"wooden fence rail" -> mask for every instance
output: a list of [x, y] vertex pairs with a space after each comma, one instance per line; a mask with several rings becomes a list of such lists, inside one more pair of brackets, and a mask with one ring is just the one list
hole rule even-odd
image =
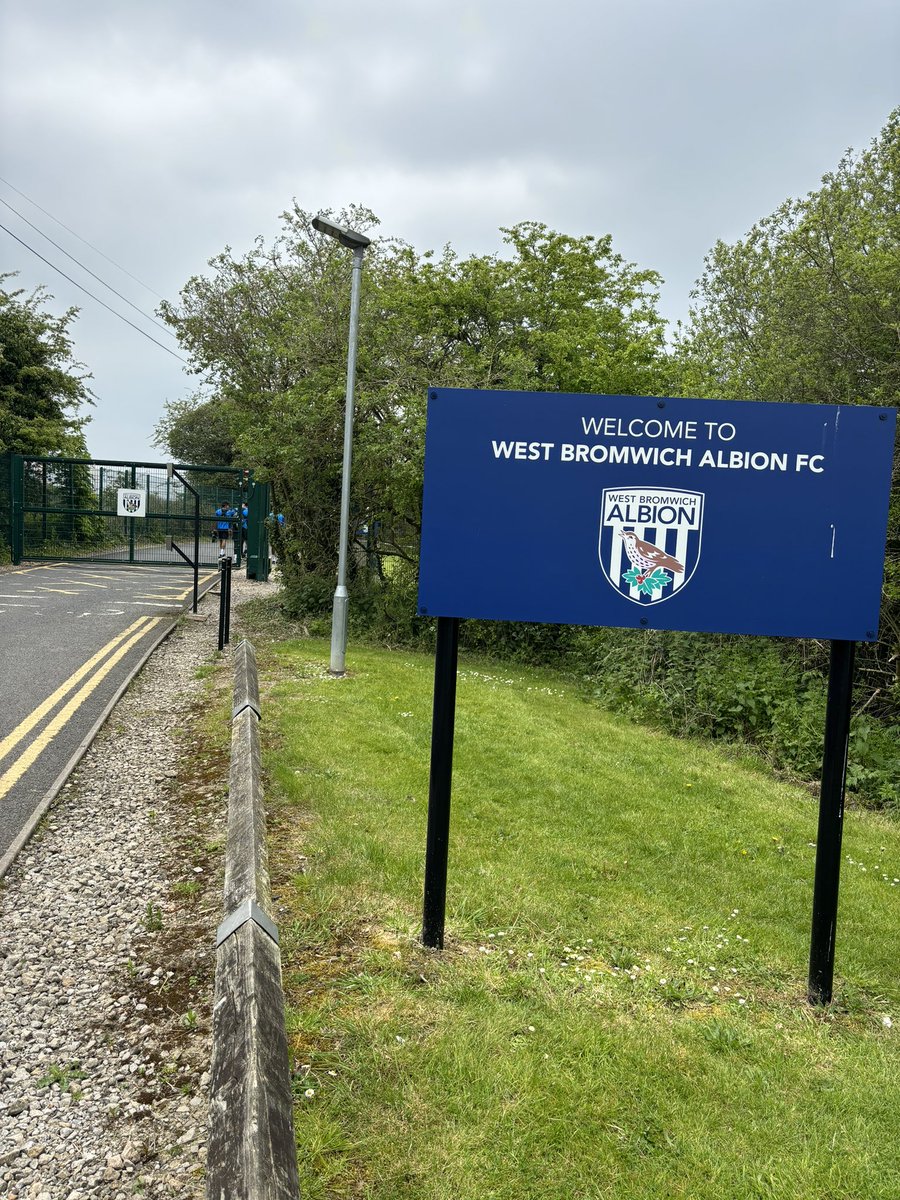
[[259, 742], [260, 707], [255, 654], [251, 644], [243, 640], [234, 651], [234, 689], [223, 922], [218, 929], [211, 1074], [207, 1185], [207, 1200], [298, 1200], [299, 1190], [279, 945], [269, 886]]

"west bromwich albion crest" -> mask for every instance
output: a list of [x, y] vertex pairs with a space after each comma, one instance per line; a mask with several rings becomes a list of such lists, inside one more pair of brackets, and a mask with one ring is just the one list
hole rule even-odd
[[117, 516], [146, 516], [146, 492], [142, 490], [119, 488], [117, 492]]
[[603, 490], [602, 497], [599, 545], [600, 564], [608, 581], [621, 595], [638, 604], [654, 604], [671, 598], [690, 581], [699, 563], [704, 501], [704, 493], [669, 488], [634, 487]]

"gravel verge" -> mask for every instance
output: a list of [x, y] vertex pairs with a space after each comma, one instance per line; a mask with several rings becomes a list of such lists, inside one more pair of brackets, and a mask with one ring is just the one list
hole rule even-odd
[[[200, 668], [216, 660], [217, 595], [201, 600], [201, 620], [183, 619], [150, 659], [116, 708], [0, 887], [0, 1195], [13, 1200], [124, 1200], [135, 1195], [170, 1200], [203, 1200], [215, 930], [221, 917], [222, 868], [227, 802], [229, 727], [209, 729], [209, 713], [224, 711], [232, 680], [227, 672], [213, 679], [213, 696]], [[278, 584], [256, 584], [234, 576], [232, 604], [273, 592]], [[240, 639], [240, 622], [232, 616], [232, 642]]]

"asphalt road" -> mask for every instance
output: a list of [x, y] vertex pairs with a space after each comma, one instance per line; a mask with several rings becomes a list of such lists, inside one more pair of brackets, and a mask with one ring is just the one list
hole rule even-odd
[[[134, 562], [164, 566], [170, 564], [181, 569], [182, 565], [176, 551], [167, 551], [164, 544], [147, 544], [138, 542], [133, 549]], [[199, 562], [201, 567], [217, 567], [219, 552], [219, 540], [212, 540], [208, 533], [199, 540]], [[104, 548], [103, 553], [104, 559], [118, 562], [129, 563], [132, 553], [126, 544], [116, 549]], [[187, 539], [180, 543], [182, 550], [189, 554], [193, 554], [193, 539]], [[236, 557], [233, 540], [229, 537], [226, 543], [226, 551], [234, 561]]]
[[[60, 777], [122, 685], [129, 679], [148, 651], [192, 601], [193, 572], [159, 565], [120, 567], [114, 564], [49, 563], [0, 572], [0, 868], [23, 830], [30, 825], [48, 794], [60, 785]], [[200, 570], [201, 593], [217, 578], [217, 571]]]

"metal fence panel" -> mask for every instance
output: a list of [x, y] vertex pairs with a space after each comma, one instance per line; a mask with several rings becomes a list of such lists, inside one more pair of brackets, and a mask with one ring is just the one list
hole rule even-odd
[[[192, 553], [195, 524], [195, 499], [189, 488], [163, 464], [46, 458], [23, 459], [22, 557], [28, 559], [85, 560], [106, 562], [183, 565], [183, 559], [166, 545], [169, 537]], [[228, 548], [235, 556], [241, 536], [242, 471], [233, 467], [178, 466], [177, 470], [200, 495], [200, 564], [215, 565], [219, 550], [216, 509], [222, 506], [239, 514], [232, 520]], [[136, 518], [117, 515], [117, 497], [119, 488], [136, 489], [146, 493], [145, 514]]]
[[11, 454], [0, 455], [0, 561], [6, 561], [10, 557], [12, 541], [12, 506], [11, 483]]

